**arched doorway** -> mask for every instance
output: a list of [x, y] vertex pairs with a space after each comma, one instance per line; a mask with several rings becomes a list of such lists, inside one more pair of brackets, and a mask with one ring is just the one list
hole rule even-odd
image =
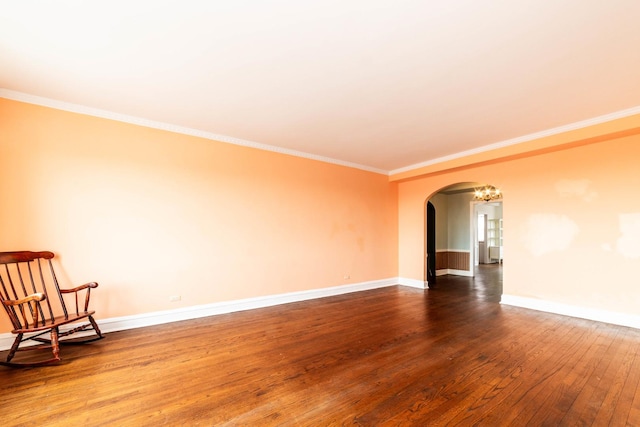
[[[425, 202], [425, 280], [430, 288], [435, 284], [438, 276], [445, 275], [452, 275], [473, 277], [477, 271], [479, 262], [486, 264], [494, 263], [501, 265], [503, 258], [502, 219], [502, 198], [483, 200], [477, 200], [474, 193], [479, 188], [485, 188], [486, 184], [475, 182], [463, 182], [444, 187], [429, 197]], [[482, 219], [482, 228], [480, 229], [478, 217]]]

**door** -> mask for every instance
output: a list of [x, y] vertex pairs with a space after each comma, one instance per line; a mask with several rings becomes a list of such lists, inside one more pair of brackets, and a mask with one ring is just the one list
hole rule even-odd
[[426, 238], [426, 265], [428, 286], [433, 287], [436, 282], [436, 218], [434, 205], [430, 202], [427, 203]]

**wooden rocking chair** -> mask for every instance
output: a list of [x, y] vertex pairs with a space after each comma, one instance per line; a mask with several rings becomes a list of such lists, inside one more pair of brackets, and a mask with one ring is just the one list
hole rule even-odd
[[[94, 311], [88, 311], [91, 290], [99, 285], [93, 282], [70, 289], [60, 289], [52, 263], [53, 253], [48, 251], [38, 252], [21, 251], [19, 252], [0, 252], [0, 301], [11, 321], [14, 328], [12, 332], [17, 335], [5, 361], [0, 361], [1, 365], [20, 367], [36, 366], [54, 363], [60, 360], [59, 344], [80, 344], [104, 338], [93, 317]], [[11, 362], [17, 351], [39, 350], [51, 348], [54, 357], [39, 361]], [[94, 329], [90, 336], [79, 337], [74, 339], [60, 340], [58, 339], [88, 329]], [[69, 295], [75, 302], [75, 312], [68, 312], [64, 295]], [[86, 323], [61, 332], [59, 327], [85, 319]], [[44, 344], [19, 348], [21, 342], [33, 340]], [[83, 306], [79, 306], [79, 298], [84, 300]], [[42, 336], [48, 334], [50, 339]]]

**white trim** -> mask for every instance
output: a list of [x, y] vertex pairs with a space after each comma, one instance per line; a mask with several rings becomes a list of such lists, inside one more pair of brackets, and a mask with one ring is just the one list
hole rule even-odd
[[574, 306], [556, 302], [531, 298], [503, 294], [501, 298], [501, 304], [514, 306], [546, 312], [596, 321], [640, 329], [640, 316], [591, 308]]
[[478, 233], [477, 208], [480, 202], [473, 200], [470, 203], [470, 227], [469, 231], [470, 247], [471, 248], [470, 255], [470, 265], [469, 265], [472, 276], [475, 270], [475, 267], [479, 265], [479, 250]]
[[205, 139], [289, 155], [362, 170], [389, 176], [440, 163], [496, 149], [510, 146], [533, 140], [614, 120], [640, 114], [640, 106], [634, 107], [589, 119], [495, 143], [407, 166], [389, 171], [360, 164], [265, 144], [176, 125], [118, 113], [33, 95], [7, 89], [0, 87], [0, 98], [8, 99], [91, 116], [187, 135], [198, 137]]
[[440, 163], [496, 149], [510, 146], [533, 140], [614, 120], [631, 116], [640, 113], [640, 106], [635, 107], [588, 119], [507, 140], [449, 155], [388, 171], [373, 167], [303, 152], [213, 133], [200, 130], [99, 109], [52, 99], [24, 93], [3, 88], [0, 88], [0, 98], [8, 99], [86, 115], [108, 119], [161, 130], [198, 137], [211, 140], [299, 157], [362, 170], [389, 176]]
[[631, 108], [588, 119], [534, 133], [499, 142], [487, 145], [473, 149], [434, 159], [392, 170], [389, 173], [390, 176], [397, 174], [432, 165], [480, 153], [510, 146], [519, 144], [525, 142], [579, 129], [627, 117], [640, 113], [640, 106], [636, 106]]
[[38, 105], [60, 110], [91, 116], [167, 131], [175, 133], [188, 135], [210, 140], [284, 154], [367, 171], [388, 176], [388, 171], [368, 166], [294, 150], [255, 142], [181, 126], [113, 112], [85, 106], [28, 94], [6, 89], [0, 87], [0, 97], [21, 102]]
[[[181, 308], [106, 319], [96, 319], [102, 333], [106, 333], [192, 319], [272, 306], [368, 290], [392, 286], [400, 284], [401, 280], [397, 278], [385, 279], [332, 287], [251, 298], [207, 304]], [[2, 333], [0, 337], [0, 351], [9, 349], [15, 339], [15, 335], [11, 333]], [[77, 336], [90, 333], [80, 332]], [[26, 341], [23, 345], [29, 345]]]
[[467, 270], [449, 269], [441, 269], [436, 271], [436, 276], [451, 275], [455, 275], [469, 277], [474, 277], [474, 273]]
[[414, 279], [406, 278], [399, 277], [398, 279], [397, 277], [397, 282], [399, 285], [416, 288], [421, 289], [428, 289], [428, 285], [426, 281]]

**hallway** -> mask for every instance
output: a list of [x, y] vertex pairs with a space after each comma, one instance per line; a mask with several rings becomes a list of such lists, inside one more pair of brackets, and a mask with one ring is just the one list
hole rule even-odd
[[502, 276], [503, 264], [494, 263], [492, 264], [480, 264], [476, 266], [474, 271], [475, 277], [470, 277], [451, 275], [438, 276], [436, 280], [435, 286], [430, 285], [430, 291], [438, 293], [443, 292], [448, 298], [463, 297], [472, 301], [499, 302], [502, 294]]

